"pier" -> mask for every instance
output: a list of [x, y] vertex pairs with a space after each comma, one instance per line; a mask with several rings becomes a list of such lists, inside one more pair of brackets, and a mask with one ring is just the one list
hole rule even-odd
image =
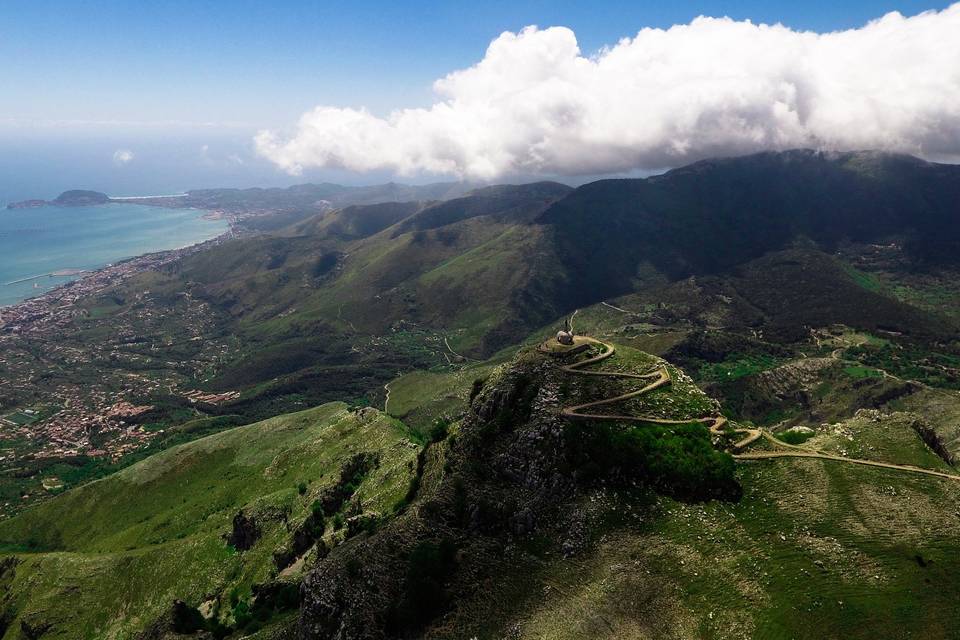
[[180, 194], [154, 195], [134, 196], [109, 196], [110, 201], [120, 201], [153, 199], [170, 198], [178, 198], [187, 197], [188, 193], [182, 193]]
[[81, 274], [86, 272], [86, 270], [80, 269], [64, 269], [42, 274], [22, 278], [4, 283], [5, 286], [12, 285], [48, 277], [67, 277]]

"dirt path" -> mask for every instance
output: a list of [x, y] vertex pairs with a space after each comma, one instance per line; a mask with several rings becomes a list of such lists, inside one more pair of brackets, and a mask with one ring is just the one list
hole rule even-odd
[[[465, 362], [471, 361], [471, 359], [453, 350], [450, 345], [446, 336], [445, 338], [444, 336], [443, 341], [448, 351], [455, 356], [461, 358]], [[448, 361], [449, 364], [449, 358]]]
[[[614, 404], [643, 395], [661, 387], [673, 383], [669, 371], [665, 366], [661, 366], [655, 371], [643, 374], [601, 371], [585, 371], [584, 368], [611, 358], [617, 352], [614, 345], [590, 337], [580, 336], [581, 344], [593, 344], [600, 345], [602, 350], [600, 354], [572, 364], [561, 366], [562, 371], [578, 375], [611, 377], [652, 381], [638, 389], [615, 396], [576, 405], [569, 405], [562, 408], [561, 415], [572, 420], [610, 420], [622, 422], [666, 424], [686, 424], [697, 422], [707, 425], [712, 435], [721, 435], [729, 425], [726, 418], [721, 415], [687, 419], [669, 419], [656, 416], [615, 414], [584, 413], [584, 410]], [[761, 429], [736, 428], [733, 433], [746, 434], [744, 438], [732, 445], [737, 450], [747, 446], [762, 436]]]
[[[705, 424], [713, 435], [729, 433], [727, 419], [721, 415], [687, 419], [670, 419], [644, 415], [609, 414], [583, 412], [585, 410], [614, 404], [637, 397], [672, 383], [669, 371], [664, 365], [651, 372], [642, 374], [601, 371], [587, 371], [583, 369], [611, 358], [616, 352], [614, 345], [591, 337], [577, 336], [579, 345], [599, 345], [602, 352], [584, 360], [559, 367], [565, 372], [576, 375], [613, 377], [627, 379], [651, 381], [637, 389], [611, 397], [580, 404], [563, 406], [560, 414], [569, 420], [606, 420], [620, 422], [666, 424], [686, 424], [697, 422]], [[732, 431], [746, 436], [732, 445], [734, 451], [740, 451], [764, 437], [781, 451], [760, 451], [749, 453], [732, 453], [734, 458], [741, 461], [766, 460], [781, 458], [809, 458], [849, 463], [926, 475], [960, 481], [960, 476], [914, 466], [843, 457], [780, 441], [768, 432], [759, 428], [740, 428]], [[548, 340], [537, 348], [542, 352], [552, 353]]]
[[910, 465], [901, 465], [870, 460], [843, 457], [811, 450], [795, 450], [793, 451], [762, 451], [750, 453], [734, 454], [733, 457], [738, 460], [762, 460], [778, 458], [809, 458], [829, 460], [897, 470], [939, 477], [956, 481], [960, 481], [960, 475], [954, 475]]
[[631, 312], [627, 310], [611, 304], [606, 302], [607, 301], [602, 301], [601, 303], [602, 305], [620, 312], [629, 314]]

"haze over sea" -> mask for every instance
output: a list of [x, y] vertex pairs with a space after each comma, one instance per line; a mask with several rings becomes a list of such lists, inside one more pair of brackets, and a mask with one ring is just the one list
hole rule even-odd
[[193, 209], [173, 209], [121, 203], [113, 203], [99, 206], [69, 207], [45, 207], [33, 209], [0, 210], [0, 306], [5, 306], [42, 293], [80, 276], [43, 277], [14, 284], [7, 284], [13, 281], [63, 270], [94, 270], [123, 259], [157, 251], [179, 248], [214, 238], [229, 229], [226, 221], [203, 218], [204, 212]]

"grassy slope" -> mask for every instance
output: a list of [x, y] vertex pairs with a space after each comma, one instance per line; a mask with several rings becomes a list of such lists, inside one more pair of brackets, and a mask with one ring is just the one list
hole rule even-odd
[[[651, 510], [626, 495], [601, 490], [587, 501], [594, 544], [588, 553], [564, 560], [530, 545], [479, 600], [463, 604], [460, 615], [442, 622], [439, 629], [456, 637], [496, 638], [509, 632], [525, 638], [667, 638], [678, 637], [749, 638], [890, 637], [891, 630], [910, 629], [916, 637], [950, 637], [955, 630], [947, 613], [957, 605], [960, 546], [953, 535], [956, 517], [946, 506], [960, 499], [960, 486], [938, 479], [815, 460], [780, 460], [740, 465], [745, 495], [739, 503], [683, 504], [661, 497]], [[401, 424], [374, 412], [365, 425], [338, 403], [229, 431], [162, 453], [117, 475], [65, 495], [0, 526], [0, 539], [36, 540], [57, 547], [57, 531], [73, 543], [45, 553], [24, 553], [11, 589], [23, 616], [56, 617], [90, 637], [123, 637], [178, 597], [197, 605], [210, 593], [243, 590], [270, 575], [269, 553], [286, 535], [279, 527], [246, 554], [234, 554], [220, 539], [237, 507], [290, 506], [292, 522], [302, 516], [312, 497], [337, 474], [338, 462], [357, 450], [382, 450], [389, 461], [360, 487], [367, 506], [385, 512], [404, 492], [414, 451]], [[859, 416], [819, 432], [811, 443], [820, 448], [875, 459], [948, 470], [902, 418], [896, 414], [886, 417]], [[462, 408], [474, 379], [485, 375], [490, 365], [482, 363], [455, 373], [414, 373], [394, 381], [389, 410], [422, 421]], [[702, 414], [714, 408], [688, 379], [673, 369], [677, 384], [632, 403], [631, 410]], [[658, 359], [618, 344], [618, 356], [603, 368], [647, 371]], [[311, 482], [307, 496], [297, 496], [296, 482]], [[87, 514], [60, 522], [58, 513]]]
[[[956, 637], [956, 622], [948, 614], [960, 601], [960, 543], [955, 539], [956, 515], [952, 506], [960, 497], [960, 483], [827, 461], [788, 460], [742, 463], [738, 470], [745, 494], [739, 503], [684, 504], [659, 497], [651, 508], [627, 494], [602, 489], [585, 499], [583, 508], [590, 513], [592, 548], [586, 554], [562, 559], [544, 541], [522, 545], [498, 574], [497, 585], [483, 591], [433, 628], [435, 637], [492, 638], [704, 638]], [[948, 471], [952, 469], [925, 446], [904, 414], [867, 413], [819, 430], [811, 445], [836, 453]], [[663, 407], [690, 414], [710, 410], [710, 404], [685, 377], [675, 385], [636, 402], [633, 411]], [[647, 370], [657, 360], [620, 344], [618, 355], [603, 368]], [[417, 380], [416, 388], [428, 389], [427, 380]]]
[[[226, 601], [232, 591], [248, 598], [250, 586], [272, 577], [272, 552], [291, 536], [282, 520], [260, 519], [264, 537], [248, 552], [235, 552], [221, 537], [231, 530], [232, 517], [242, 508], [249, 513], [287, 512], [291, 526], [303, 519], [316, 496], [337, 479], [341, 463], [357, 452], [379, 453], [381, 461], [357, 490], [365, 509], [385, 513], [405, 494], [418, 449], [401, 423], [378, 412], [351, 413], [343, 403], [332, 404], [234, 429], [165, 451], [107, 478], [66, 493], [0, 525], [0, 541], [21, 559], [3, 605], [23, 619], [37, 618], [54, 624], [49, 637], [128, 637], [158, 616], [178, 597], [195, 606], [218, 594]], [[303, 496], [298, 493], [297, 484], [303, 482], [309, 487]], [[5, 637], [16, 637], [15, 624]]]
[[401, 419], [414, 430], [425, 433], [435, 421], [453, 417], [464, 410], [469, 398], [469, 393], [474, 381], [486, 378], [494, 368], [494, 364], [484, 362], [455, 371], [445, 372], [415, 371], [397, 378], [389, 384], [390, 393], [389, 400], [385, 408], [388, 413]]
[[[714, 502], [693, 506], [662, 499], [656, 519], [638, 519], [594, 531], [598, 543], [590, 554], [568, 561], [546, 561], [527, 586], [535, 595], [497, 630], [518, 628], [523, 638], [793, 638], [956, 637], [956, 621], [946, 613], [956, 609], [959, 587], [955, 514], [941, 506], [960, 498], [960, 487], [945, 481], [833, 463], [803, 460], [744, 465], [739, 473], [746, 493], [738, 504]], [[611, 508], [622, 504], [606, 498]]]

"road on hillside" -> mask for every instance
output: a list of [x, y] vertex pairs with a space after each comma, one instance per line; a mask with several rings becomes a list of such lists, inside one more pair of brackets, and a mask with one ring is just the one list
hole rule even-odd
[[[601, 352], [578, 362], [559, 366], [561, 370], [572, 375], [599, 376], [648, 381], [645, 385], [637, 389], [611, 397], [580, 404], [563, 406], [560, 414], [569, 420], [600, 420], [621, 422], [667, 424], [688, 424], [694, 422], [706, 424], [713, 435], [729, 433], [730, 424], [724, 416], [720, 415], [688, 419], [669, 419], [646, 415], [590, 413], [584, 410], [610, 405], [641, 396], [673, 382], [668, 367], [660, 365], [656, 370], [642, 374], [605, 371], [584, 370], [584, 368], [603, 362], [614, 356], [616, 350], [614, 345], [588, 336], [576, 336], [574, 344], [568, 347], [555, 344], [549, 339], [537, 347], [540, 352], [561, 357], [580, 353], [591, 346], [599, 346]], [[782, 442], [766, 431], [759, 428], [736, 427], [732, 432], [747, 435], [732, 445], [733, 452], [739, 452], [763, 437], [782, 450], [776, 451], [760, 451], [745, 453], [732, 453], [734, 459], [742, 461], [756, 461], [783, 458], [809, 458], [869, 466], [937, 477], [960, 482], [960, 476], [910, 465], [903, 465], [863, 459], [849, 458]]]

